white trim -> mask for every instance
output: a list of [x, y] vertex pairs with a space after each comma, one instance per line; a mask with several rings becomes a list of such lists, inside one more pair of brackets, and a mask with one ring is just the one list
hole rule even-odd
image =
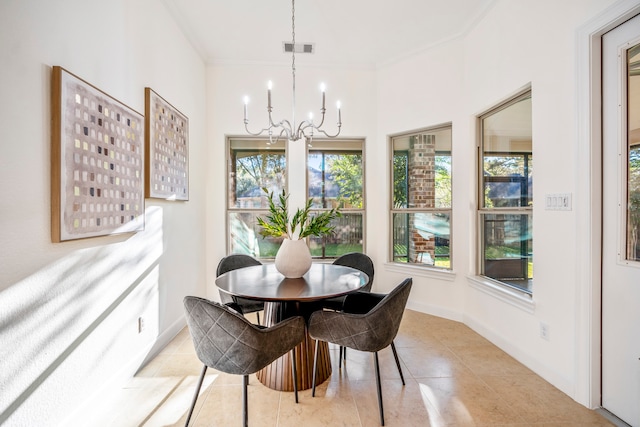
[[475, 321], [476, 319], [465, 315], [464, 319], [464, 323], [477, 333], [491, 342], [544, 379], [555, 386], [565, 394], [569, 395], [572, 388], [572, 382], [561, 372], [550, 369], [549, 364], [541, 363], [539, 358], [535, 357], [532, 353], [525, 351], [520, 347], [514, 345], [512, 341], [496, 333], [495, 330], [485, 327], [482, 322]]
[[467, 276], [467, 281], [470, 286], [505, 303], [509, 304], [526, 312], [532, 315], [535, 311], [535, 303], [530, 294], [499, 284], [482, 276]]
[[439, 305], [425, 304], [419, 302], [408, 300], [406, 308], [408, 309], [435, 316], [462, 323], [463, 321], [463, 317], [461, 313], [457, 311], [446, 309]]
[[454, 281], [456, 277], [456, 273], [450, 270], [439, 269], [432, 267], [421, 266], [418, 264], [396, 263], [388, 262], [384, 264], [385, 270], [390, 272], [408, 274], [412, 276], [424, 277], [448, 281]]
[[186, 325], [186, 317], [182, 315], [162, 332], [156, 339], [153, 345], [149, 350], [147, 355], [140, 366], [143, 367], [157, 356], [180, 332]]
[[156, 338], [154, 342], [140, 349], [140, 351], [132, 355], [127, 363], [123, 365], [115, 372], [110, 375], [108, 380], [97, 387], [94, 392], [83, 401], [79, 403], [74, 411], [68, 415], [60, 425], [81, 425], [88, 419], [96, 422], [96, 408], [105, 408], [105, 401], [113, 403], [121, 391], [130, 381], [133, 376], [150, 361], [155, 358], [160, 351], [165, 348], [168, 343], [171, 342], [186, 325], [186, 317], [183, 315], [167, 328]]
[[574, 395], [576, 401], [590, 408], [600, 407], [601, 370], [600, 351], [601, 339], [600, 318], [601, 300], [601, 190], [602, 185], [601, 154], [601, 38], [603, 34], [640, 12], [640, 3], [636, 0], [621, 0], [578, 29], [576, 33], [576, 50], [577, 134], [576, 167], [576, 258], [576, 303], [575, 390]]

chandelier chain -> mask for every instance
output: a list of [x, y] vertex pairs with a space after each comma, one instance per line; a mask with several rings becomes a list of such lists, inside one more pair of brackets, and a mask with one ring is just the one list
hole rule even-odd
[[296, 73], [295, 64], [295, 5], [295, 0], [292, 0], [292, 90], [293, 96], [292, 100], [293, 104], [292, 103], [293, 109], [293, 124], [295, 128], [295, 109], [296, 107], [295, 102], [296, 84], [296, 80], [295, 71]]

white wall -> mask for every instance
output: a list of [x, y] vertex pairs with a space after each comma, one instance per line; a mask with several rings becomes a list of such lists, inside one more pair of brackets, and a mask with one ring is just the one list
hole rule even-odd
[[[0, 425], [79, 425], [80, 411], [92, 411], [138, 369], [146, 356], [167, 342], [184, 324], [182, 297], [187, 294], [205, 293], [205, 162], [205, 66], [158, 0], [115, 1], [81, 0], [3, 0], [0, 4], [0, 95], [0, 175], [4, 196], [0, 200], [0, 420]], [[146, 201], [146, 230], [137, 234], [97, 238], [53, 244], [50, 237], [50, 114], [51, 67], [59, 64], [144, 115], [144, 88], [148, 85], [190, 118], [190, 202]], [[144, 315], [146, 329], [138, 335], [137, 318]]]
[[[383, 134], [449, 121], [453, 122], [454, 223], [453, 242], [455, 279], [452, 284], [436, 278], [417, 278], [411, 300], [416, 305], [434, 305], [459, 310], [465, 322], [569, 395], [575, 398], [586, 395], [575, 389], [577, 384], [588, 384], [589, 379], [577, 378], [576, 361], [587, 358], [586, 349], [577, 347], [577, 335], [588, 331], [589, 325], [576, 324], [578, 295], [575, 274], [579, 254], [576, 245], [576, 212], [544, 211], [544, 194], [552, 193], [575, 193], [578, 144], [576, 129], [576, 84], [578, 73], [588, 71], [576, 69], [576, 36], [578, 28], [600, 13], [614, 1], [575, 1], [497, 2], [478, 25], [461, 40], [386, 67], [380, 73], [379, 116]], [[475, 275], [476, 145], [475, 117], [528, 84], [532, 86], [534, 171], [534, 283], [532, 312], [469, 286], [468, 276]], [[398, 81], [415, 90], [401, 96], [407, 103], [387, 103]], [[542, 321], [549, 326], [550, 341], [540, 338], [539, 328]]]
[[[589, 378], [578, 378], [575, 360], [588, 357], [578, 345], [577, 335], [588, 333], [589, 325], [576, 324], [579, 283], [574, 279], [580, 253], [576, 247], [576, 212], [545, 211], [542, 202], [546, 193], [576, 193], [577, 182], [576, 80], [580, 70], [576, 69], [576, 36], [579, 28], [613, 4], [613, 0], [497, 1], [479, 24], [464, 37], [374, 70], [348, 70], [297, 66], [297, 75], [320, 76], [330, 85], [332, 96], [339, 93], [343, 103], [344, 136], [366, 136], [367, 248], [376, 265], [376, 290], [387, 291], [405, 277], [411, 276], [415, 279], [408, 307], [465, 322], [572, 397], [586, 396], [576, 387], [589, 383]], [[514, 304], [471, 287], [468, 279], [475, 274], [476, 246], [476, 116], [529, 84], [533, 91], [534, 200], [534, 251], [535, 273], [534, 296], [531, 304]], [[426, 273], [416, 268], [388, 264], [389, 153], [387, 136], [447, 122], [453, 122], [453, 228], [454, 273], [448, 274]], [[277, 80], [274, 90], [275, 117], [289, 116], [288, 69], [267, 66], [218, 64], [208, 68], [209, 131], [211, 150], [209, 159], [213, 167], [208, 177], [212, 197], [209, 207], [208, 257], [217, 259], [225, 254], [225, 236], [218, 224], [224, 223], [225, 189], [213, 184], [225, 182], [224, 134], [243, 134], [241, 118], [241, 97], [249, 92], [253, 100], [250, 113], [255, 128], [266, 120], [264, 87], [268, 79]], [[305, 96], [315, 88], [315, 83], [304, 84], [299, 77], [297, 97]], [[550, 332], [549, 342], [539, 337], [540, 322], [547, 324]], [[291, 180], [299, 191], [305, 190], [300, 176]], [[217, 291], [213, 286], [208, 289], [209, 296], [216, 297]], [[296, 161], [303, 162], [302, 151], [297, 149]]]

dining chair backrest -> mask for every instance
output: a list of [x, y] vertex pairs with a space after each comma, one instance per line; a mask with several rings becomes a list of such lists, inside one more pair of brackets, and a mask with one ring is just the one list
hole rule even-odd
[[[230, 374], [242, 375], [242, 418], [243, 426], [248, 426], [248, 391], [249, 375], [255, 373], [286, 353], [291, 352], [291, 361], [295, 361], [295, 346], [302, 342], [306, 335], [304, 318], [300, 316], [290, 317], [268, 328], [255, 326], [244, 317], [226, 306], [216, 302], [193, 296], [188, 296], [183, 299], [188, 327], [196, 353], [203, 366], [186, 420], [185, 427], [189, 425], [208, 367]], [[295, 398], [298, 403], [297, 383], [295, 363], [291, 363]]]
[[260, 261], [248, 255], [242, 254], [231, 254], [221, 259], [217, 267], [216, 276], [219, 276], [225, 273], [236, 269], [241, 268], [263, 264]]
[[229, 374], [244, 375], [255, 373], [289, 351], [304, 339], [305, 333], [304, 319], [299, 316], [287, 319], [269, 328], [262, 328], [254, 325], [245, 318], [226, 307], [216, 302], [188, 295], [184, 300], [185, 311], [188, 325], [197, 356], [202, 363], [210, 367]]
[[[369, 311], [363, 314], [355, 314], [344, 312], [318, 311], [313, 313], [309, 321], [309, 332], [312, 337], [331, 342], [341, 346], [347, 347], [362, 351], [376, 352], [390, 345], [397, 334], [405, 307], [408, 299], [412, 284], [412, 278], [406, 278]], [[358, 294], [352, 295], [356, 299]], [[348, 295], [347, 300], [352, 296]]]
[[[314, 375], [312, 385], [312, 396], [315, 396], [318, 352], [317, 347], [319, 341], [331, 342], [340, 346], [341, 352], [346, 347], [361, 351], [374, 353], [375, 372], [381, 425], [384, 425], [384, 414], [378, 352], [390, 345], [404, 386], [405, 382], [398, 355], [393, 341], [398, 331], [410, 292], [412, 284], [412, 278], [407, 278], [386, 295], [361, 292], [347, 295], [344, 303], [345, 310], [339, 311], [321, 310], [315, 311], [309, 319], [308, 326], [309, 335], [316, 340], [316, 351], [314, 357]], [[364, 312], [350, 313], [345, 309], [350, 306], [360, 309], [367, 306], [368, 311]], [[357, 299], [353, 304], [348, 301]]]
[[353, 252], [342, 255], [333, 262], [333, 264], [351, 267], [359, 270], [365, 273], [369, 278], [369, 282], [359, 291], [370, 291], [372, 288], [374, 277], [374, 264], [370, 257], [363, 253]]
[[[221, 259], [216, 270], [216, 277], [228, 272], [236, 269], [259, 265], [263, 265], [260, 261], [248, 255], [242, 254], [231, 254]], [[264, 310], [264, 302], [238, 297], [233, 297], [223, 291], [219, 291], [220, 299], [223, 304], [233, 303], [241, 309], [243, 314], [258, 312]], [[259, 314], [257, 316], [258, 324], [260, 324], [260, 319]]]

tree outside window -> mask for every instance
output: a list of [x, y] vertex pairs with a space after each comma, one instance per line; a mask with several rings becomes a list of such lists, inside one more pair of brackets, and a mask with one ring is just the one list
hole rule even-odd
[[335, 228], [334, 233], [329, 236], [310, 238], [310, 248], [313, 258], [336, 258], [343, 254], [351, 252], [363, 252], [364, 248], [364, 181], [363, 148], [364, 140], [314, 140], [313, 146], [308, 148], [308, 197], [313, 199], [312, 210], [317, 213], [326, 210], [339, 207], [342, 215], [331, 222]]
[[257, 139], [229, 138], [228, 143], [228, 200], [227, 204], [228, 238], [229, 253], [239, 253], [246, 254], [259, 258], [274, 258], [282, 239], [268, 238], [262, 238], [259, 233], [261, 229], [257, 223], [256, 218], [265, 215], [268, 211], [268, 200], [262, 189], [266, 188], [275, 194], [279, 194], [285, 188], [286, 180], [286, 158], [284, 141], [269, 145], [266, 140]]

